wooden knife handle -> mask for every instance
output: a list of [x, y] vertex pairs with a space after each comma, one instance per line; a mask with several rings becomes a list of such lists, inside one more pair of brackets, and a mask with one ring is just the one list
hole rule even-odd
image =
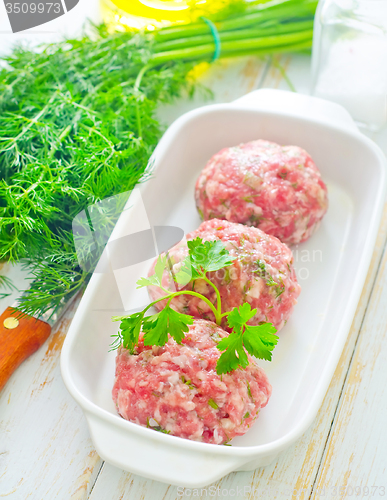
[[39, 348], [46, 340], [50, 334], [51, 330], [51, 326], [47, 323], [29, 316], [24, 316], [16, 320], [17, 313], [10, 306], [0, 317], [0, 392], [11, 375], [22, 362]]

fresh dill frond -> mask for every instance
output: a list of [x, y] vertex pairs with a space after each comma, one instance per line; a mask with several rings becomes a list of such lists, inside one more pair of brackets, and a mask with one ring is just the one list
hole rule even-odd
[[80, 264], [76, 255], [72, 232], [72, 222], [80, 212], [109, 197], [131, 190], [142, 177], [152, 153], [163, 131], [155, 115], [157, 106], [163, 102], [169, 102], [191, 84], [185, 77], [193, 65], [180, 62], [168, 62], [155, 69], [148, 69], [143, 76], [139, 88], [135, 88], [136, 78], [152, 54], [152, 40], [144, 34], [119, 33], [111, 34], [102, 26], [97, 28], [96, 39], [84, 38], [51, 45], [38, 52], [17, 48], [6, 58], [7, 68], [0, 71], [0, 258], [12, 261], [24, 260], [31, 268], [32, 283], [30, 288], [21, 299], [18, 308], [28, 314], [40, 314], [59, 306], [64, 299], [78, 290], [88, 281], [90, 275]]
[[8, 292], [4, 292], [0, 293], [0, 299], [2, 299], [11, 295], [13, 291], [18, 291], [18, 289], [14, 284], [10, 278], [4, 275], [0, 275], [0, 288], [3, 288], [10, 291]]

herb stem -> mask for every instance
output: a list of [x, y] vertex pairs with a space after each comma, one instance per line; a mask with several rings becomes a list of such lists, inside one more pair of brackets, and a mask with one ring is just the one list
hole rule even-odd
[[215, 291], [217, 298], [217, 311], [218, 315], [216, 315], [217, 320], [216, 322], [219, 326], [221, 323], [221, 316], [222, 318], [221, 309], [221, 298], [220, 293], [217, 287], [207, 278], [206, 274], [202, 276], [202, 279], [212, 287]]
[[[55, 99], [59, 91], [55, 91], [57, 92], [54, 92], [50, 99], [47, 103], [41, 110], [40, 112], [36, 114], [33, 118], [29, 120], [29, 122], [16, 137], [12, 138], [11, 141], [14, 144], [18, 142], [32, 126], [38, 122], [40, 118], [44, 115], [49, 108], [51, 104]], [[4, 148], [3, 152], [7, 151], [8, 150]], [[14, 146], [10, 146], [12, 147], [7, 149], [11, 149]]]
[[[134, 85], [134, 92], [136, 96], [137, 97], [138, 97], [140, 87], [143, 76], [145, 73], [151, 66], [152, 65], [148, 64], [144, 66], [143, 66], [141, 70], [139, 72], [136, 78]], [[139, 138], [142, 138], [142, 128], [141, 117], [140, 108], [139, 104], [138, 99], [136, 99], [136, 115], [138, 134]]]
[[201, 294], [191, 291], [181, 291], [179, 292], [175, 292], [167, 296], [161, 297], [148, 305], [143, 311], [144, 313], [148, 311], [152, 306], [159, 302], [163, 300], [168, 300], [168, 303], [175, 297], [182, 295], [189, 295], [197, 297], [204, 301], [210, 308], [216, 318], [216, 322], [219, 326], [221, 318], [219, 313], [209, 299]]

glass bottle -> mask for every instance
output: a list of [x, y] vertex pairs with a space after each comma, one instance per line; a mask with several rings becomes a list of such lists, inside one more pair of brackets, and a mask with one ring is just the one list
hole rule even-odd
[[312, 94], [324, 98], [334, 101], [344, 106], [358, 123], [372, 130], [381, 129], [387, 122], [387, 0], [320, 0], [315, 18], [312, 63]]
[[145, 28], [152, 31], [156, 28], [194, 21], [201, 16], [215, 13], [219, 11], [233, 3], [240, 3], [242, 0], [100, 0], [102, 15], [105, 23], [116, 28], [124, 30], [129, 29], [140, 29]]

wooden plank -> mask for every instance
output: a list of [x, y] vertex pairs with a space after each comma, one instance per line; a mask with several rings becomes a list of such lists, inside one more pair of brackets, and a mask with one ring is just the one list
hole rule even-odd
[[[336, 498], [344, 498], [346, 493], [351, 494], [351, 488], [357, 487], [358, 496], [364, 497], [369, 496], [379, 497], [384, 495], [387, 488], [387, 430], [386, 426], [387, 414], [387, 353], [386, 349], [387, 337], [387, 251], [385, 251], [378, 277], [373, 291], [347, 378], [334, 424], [331, 430], [316, 484], [317, 489], [325, 488], [331, 493], [334, 486], [339, 487]], [[370, 489], [367, 494], [366, 486]]]
[[[337, 405], [366, 309], [387, 237], [387, 204], [386, 204], [371, 264], [366, 281], [345, 347], [325, 398], [316, 419], [309, 430], [302, 438], [267, 467], [247, 472], [233, 472], [213, 485], [216, 488], [229, 491], [238, 487], [247, 489], [244, 498], [253, 499], [266, 493], [270, 499], [308, 498], [313, 485], [324, 450], [328, 434], [334, 418]], [[173, 500], [183, 498], [181, 492], [178, 488], [155, 481], [146, 480], [139, 476], [122, 471], [108, 464], [105, 464], [93, 489], [90, 500], [105, 500], [107, 496], [111, 500], [133, 500], [140, 498], [147, 500]], [[289, 494], [294, 491], [295, 495]]]
[[66, 333], [79, 300], [79, 298], [53, 330], [52, 334], [44, 345], [18, 368], [6, 385], [0, 395], [0, 496], [17, 500], [30, 498], [34, 500], [59, 498], [64, 499], [81, 500], [86, 499], [101, 465], [101, 461], [93, 448], [82, 412], [65, 388], [61, 378], [59, 364], [59, 355]]

